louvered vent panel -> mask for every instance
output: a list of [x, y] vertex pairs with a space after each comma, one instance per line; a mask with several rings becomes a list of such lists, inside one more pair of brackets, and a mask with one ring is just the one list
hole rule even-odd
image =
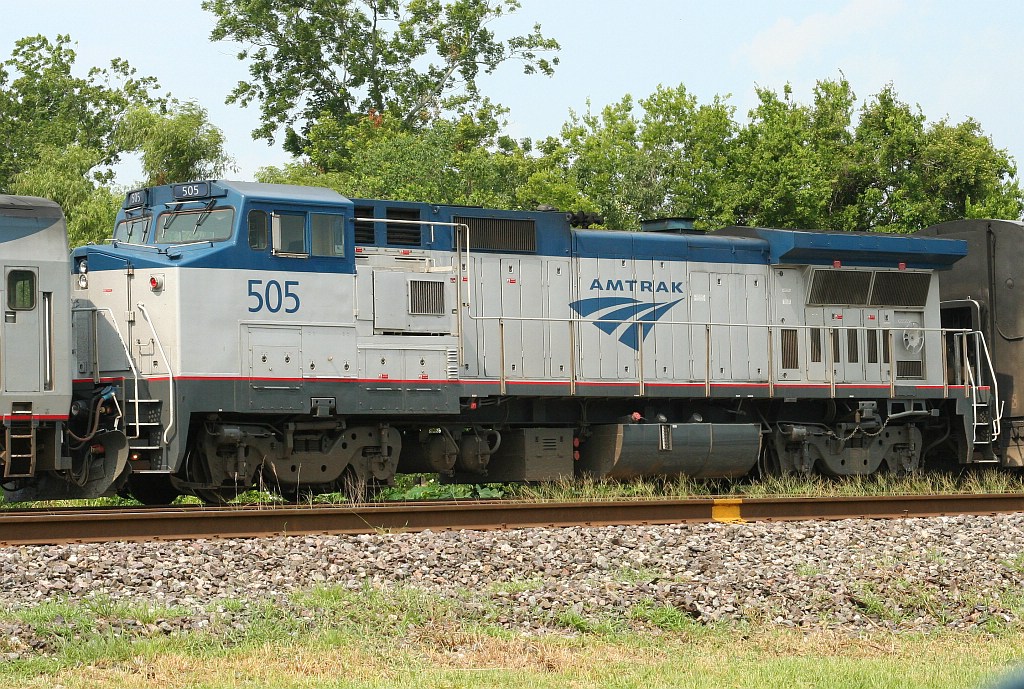
[[371, 245], [375, 244], [375, 223], [367, 220], [360, 220], [360, 218], [369, 219], [373, 217], [373, 207], [355, 207], [355, 243], [358, 245]]
[[930, 285], [931, 273], [878, 272], [875, 276], [874, 285], [871, 296], [871, 305], [876, 306], [907, 307], [925, 307]]
[[[401, 223], [387, 223], [387, 245], [420, 246], [422, 233], [421, 225]], [[418, 209], [387, 208], [387, 220], [420, 221], [420, 215]]]
[[914, 378], [918, 379], [923, 378], [923, 361], [897, 361], [897, 378]]
[[447, 378], [451, 380], [459, 379], [459, 365], [458, 350], [454, 348], [449, 348], [446, 352], [446, 370]]
[[878, 363], [878, 345], [879, 331], [873, 330], [866, 330], [867, 340], [867, 351], [868, 363]]
[[413, 315], [445, 315], [444, 290], [444, 283], [435, 281], [421, 281], [413, 280], [409, 282], [410, 290], [410, 302], [409, 313]]
[[[469, 226], [470, 250], [510, 251], [517, 252], [536, 253], [537, 249], [536, 227], [534, 220], [485, 218], [455, 217], [453, 221]], [[463, 235], [461, 245], [465, 247], [465, 239]]]
[[795, 329], [783, 329], [780, 331], [781, 343], [781, 353], [782, 357], [781, 362], [782, 368], [792, 370], [799, 369], [798, 338], [798, 331]]
[[865, 305], [868, 300], [871, 281], [871, 273], [859, 271], [814, 270], [810, 294], [808, 303], [812, 305]]

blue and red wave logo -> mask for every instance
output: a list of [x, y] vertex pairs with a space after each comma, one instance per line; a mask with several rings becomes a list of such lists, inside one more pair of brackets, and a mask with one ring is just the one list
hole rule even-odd
[[683, 299], [662, 303], [645, 302], [629, 297], [621, 296], [603, 296], [582, 299], [569, 304], [570, 308], [583, 318], [593, 318], [595, 327], [610, 335], [621, 329], [617, 340], [634, 350], [639, 350], [640, 341], [646, 338], [656, 322]]

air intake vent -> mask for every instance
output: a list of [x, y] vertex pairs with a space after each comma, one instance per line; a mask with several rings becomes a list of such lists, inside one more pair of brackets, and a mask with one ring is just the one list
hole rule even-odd
[[[421, 246], [421, 225], [403, 223], [387, 223], [387, 245]], [[415, 222], [420, 221], [420, 214], [417, 209], [387, 208], [387, 219]]]
[[[464, 224], [469, 227], [470, 250], [501, 251], [536, 253], [537, 248], [536, 229], [534, 220], [462, 217], [455, 217], [454, 222]], [[464, 229], [463, 229], [460, 244], [465, 247]]]
[[410, 293], [410, 300], [409, 313], [413, 315], [433, 315], [440, 316], [445, 314], [444, 283], [436, 281], [422, 281], [414, 280], [409, 282]]
[[798, 331], [795, 329], [783, 329], [780, 331], [781, 343], [781, 365], [783, 369], [794, 370], [799, 368], [798, 341]]
[[923, 361], [897, 361], [897, 378], [911, 378], [918, 379], [923, 378]]
[[858, 271], [814, 270], [813, 275], [810, 294], [808, 302], [811, 305], [865, 305], [868, 300], [871, 281], [871, 273]]
[[371, 245], [375, 244], [375, 223], [367, 220], [359, 220], [362, 218], [369, 219], [373, 217], [373, 207], [356, 206], [355, 211], [355, 243], [358, 245]]
[[930, 285], [931, 273], [883, 272], [876, 272], [870, 304], [874, 306], [907, 307], [925, 307]]

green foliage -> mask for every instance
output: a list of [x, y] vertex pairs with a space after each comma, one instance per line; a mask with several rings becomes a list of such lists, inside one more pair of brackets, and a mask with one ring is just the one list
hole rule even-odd
[[491, 27], [497, 20], [520, 9], [518, 0], [313, 0], [300, 4], [286, 0], [204, 0], [202, 7], [218, 18], [211, 39], [235, 41], [243, 46], [237, 57], [250, 60], [251, 81], [238, 83], [228, 97], [228, 102], [260, 103], [263, 123], [252, 135], [272, 141], [279, 126], [286, 125], [285, 148], [296, 155], [305, 150], [305, 138], [316, 123], [328, 118], [346, 127], [365, 115], [388, 114], [409, 128], [438, 119], [439, 113], [470, 113], [482, 99], [477, 84], [478, 75], [493, 73], [503, 62], [520, 61], [525, 72], [550, 75], [559, 60], [542, 56], [559, 48], [556, 41], [543, 37], [537, 24], [529, 34], [499, 39]]
[[92, 242], [101, 242], [109, 233], [122, 199], [109, 188], [98, 184], [89, 174], [99, 163], [100, 153], [73, 143], [64, 147], [44, 146], [37, 148], [38, 160], [15, 175], [8, 184], [8, 190], [15, 194], [38, 196], [54, 200], [62, 206], [67, 217], [69, 241], [72, 246]]
[[114, 176], [109, 167], [118, 162], [123, 151], [116, 138], [118, 124], [130, 108], [159, 108], [164, 101], [150, 96], [150, 90], [158, 86], [153, 78], [136, 76], [135, 70], [122, 60], [114, 60], [107, 69], [90, 68], [84, 78], [72, 74], [76, 57], [68, 35], [59, 35], [54, 42], [42, 36], [27, 37], [17, 41], [12, 56], [0, 64], [0, 189], [13, 193], [48, 197], [60, 202], [68, 219], [70, 240], [75, 244], [96, 240], [108, 235], [118, 203], [107, 186]]
[[208, 121], [206, 110], [192, 101], [179, 105], [172, 105], [165, 114], [143, 107], [136, 107], [128, 112], [119, 130], [119, 140], [126, 150], [140, 151], [143, 171], [146, 176], [142, 186], [152, 186], [184, 181], [220, 177], [230, 161], [224, 151], [224, 133]]
[[52, 42], [42, 35], [18, 40], [11, 57], [0, 64], [0, 191], [50, 198], [60, 203], [67, 218], [71, 245], [101, 241], [109, 235], [122, 193], [110, 187], [113, 177], [112, 167], [127, 153], [140, 151], [148, 185], [218, 175], [228, 162], [223, 150], [223, 134], [206, 120], [206, 111], [194, 103], [179, 105], [169, 98], [150, 95], [159, 86], [153, 77], [139, 77], [125, 60], [113, 60], [108, 68], [90, 68], [84, 77], [74, 76], [76, 55], [69, 36], [60, 35]]
[[492, 499], [504, 498], [507, 490], [499, 484], [478, 485], [466, 484], [441, 484], [433, 477], [423, 480], [428, 475], [411, 475], [401, 477], [394, 487], [384, 488], [376, 495], [375, 500], [417, 501], [422, 500]]
[[136, 72], [124, 60], [116, 59], [107, 69], [91, 68], [83, 79], [72, 74], [76, 57], [68, 35], [58, 35], [54, 43], [41, 35], [18, 40], [11, 57], [0, 65], [0, 186], [7, 186], [12, 178], [29, 168], [46, 154], [73, 143], [94, 153], [96, 166], [109, 166], [117, 163], [122, 152], [115, 139], [116, 124], [131, 107], [158, 107], [164, 100], [150, 96], [149, 91], [159, 86], [153, 77], [136, 77]]
[[507, 140], [497, 141], [499, 109], [488, 104], [474, 115], [465, 115], [455, 121], [440, 120], [418, 130], [410, 130], [388, 114], [364, 118], [351, 125], [344, 125], [327, 115], [309, 131], [308, 162], [261, 170], [260, 181], [326, 186], [352, 197], [383, 198], [504, 208], [524, 207], [518, 192], [538, 165], [524, 146]]
[[1014, 163], [1005, 150], [997, 149], [973, 119], [954, 125], [945, 120], [930, 124], [919, 110], [900, 102], [891, 84], [855, 111], [856, 97], [846, 79], [818, 81], [810, 104], [798, 103], [787, 85], [781, 95], [769, 89], [757, 89], [758, 102], [743, 124], [734, 119], [734, 109], [721, 96], [702, 106], [683, 86], [659, 89], [636, 106], [629, 95], [598, 113], [571, 114], [559, 137], [543, 142], [539, 171], [530, 177], [531, 191], [546, 182], [559, 187], [552, 197], [586, 199], [603, 214], [609, 227], [635, 230], [643, 219], [672, 216], [691, 216], [703, 227], [714, 228], [729, 224], [812, 229], [909, 232], [937, 222], [964, 217], [1020, 218], [1024, 205]]

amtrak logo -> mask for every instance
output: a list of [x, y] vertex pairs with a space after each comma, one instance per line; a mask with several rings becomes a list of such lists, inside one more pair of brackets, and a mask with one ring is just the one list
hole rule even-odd
[[603, 296], [579, 300], [568, 305], [580, 316], [586, 318], [596, 318], [594, 325], [607, 334], [612, 334], [622, 327], [618, 340], [635, 351], [639, 349], [641, 339], [645, 339], [652, 329], [654, 324], [682, 299], [664, 303], [643, 302], [630, 297], [620, 296]]

